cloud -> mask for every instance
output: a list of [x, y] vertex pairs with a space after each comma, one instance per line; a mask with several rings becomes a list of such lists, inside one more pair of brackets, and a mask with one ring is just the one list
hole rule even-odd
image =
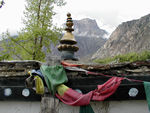
[[57, 10], [59, 17], [59, 21], [61, 24], [62, 20], [61, 22], [60, 20], [64, 19], [63, 20], [63, 24], [65, 22], [64, 17], [66, 20], [66, 14], [68, 11], [72, 13], [73, 20], [74, 19], [91, 18], [96, 20], [97, 21], [99, 26], [111, 32], [115, 28], [120, 24], [123, 22], [128, 21], [139, 18], [142, 16], [147, 15], [150, 11], [150, 6], [149, 8], [150, 1], [148, 0], [91, 0], [65, 0], [67, 1], [67, 5]]
[[[108, 32], [112, 32], [117, 26], [123, 22], [128, 21], [139, 18], [142, 16], [147, 15], [149, 12], [150, 14], [150, 8], [149, 3], [150, 5], [150, 0], [64, 0], [68, 3], [65, 6], [61, 7], [56, 7], [54, 11], [58, 14], [54, 17], [54, 21], [55, 25], [62, 26], [63, 22], [64, 24], [66, 20], [66, 15], [69, 11], [72, 15], [72, 18], [77, 20], [79, 19], [88, 18], [95, 19], [100, 27], [107, 30]], [[18, 30], [22, 27], [21, 18], [23, 16], [23, 12], [24, 8], [25, 0], [5, 0], [5, 4], [0, 10], [0, 33], [6, 31], [6, 29], [8, 29], [13, 32]]]
[[17, 32], [17, 30], [19, 30], [22, 26], [22, 22], [21, 17], [23, 16], [24, 4], [24, 0], [6, 0], [5, 3], [5, 4], [0, 10], [0, 33], [5, 32], [7, 31], [5, 30], [9, 30], [12, 33]]

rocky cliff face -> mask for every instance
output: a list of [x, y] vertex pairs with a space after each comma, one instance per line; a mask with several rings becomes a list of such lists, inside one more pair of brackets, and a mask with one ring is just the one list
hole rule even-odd
[[94, 38], [87, 37], [75, 36], [76, 39], [78, 43], [77, 44], [79, 48], [79, 50], [76, 54], [78, 57], [83, 58], [83, 57], [86, 58], [91, 58], [91, 57], [99, 48], [103, 46], [106, 41], [106, 39], [100, 38], [96, 38], [92, 37]]
[[139, 52], [145, 50], [150, 50], [150, 14], [145, 16], [137, 20], [133, 20], [131, 21], [125, 22], [118, 26], [116, 29], [111, 35], [109, 39], [104, 45], [104, 46], [99, 49], [92, 57], [92, 59], [102, 58], [109, 57], [107, 56], [112, 57], [119, 54], [123, 54], [131, 52]]
[[[74, 23], [74, 30], [76, 30], [72, 33], [75, 35], [75, 39], [77, 40], [77, 44], [79, 48], [79, 50], [76, 54], [76, 56], [82, 58], [82, 57], [87, 58], [91, 57], [101, 46], [103, 46], [106, 41], [107, 40], [103, 37], [108, 34], [107, 33], [105, 30], [99, 28], [95, 20], [90, 19], [86, 18], [86, 19], [79, 20], [75, 20], [73, 21]], [[51, 47], [52, 49], [52, 54], [57, 55], [57, 56], [60, 55], [57, 49], [58, 48]]]
[[82, 37], [97, 38], [102, 38], [108, 33], [104, 30], [99, 28], [97, 24], [96, 20], [88, 19], [90, 18], [86, 18], [81, 20], [76, 20], [72, 21], [74, 22], [74, 26], [75, 32], [74, 30], [74, 35]]
[[72, 33], [74, 34], [76, 39], [78, 43], [79, 51], [75, 54], [81, 58], [82, 57], [88, 56], [85, 58], [90, 57], [102, 46], [103, 46], [106, 41], [106, 39], [104, 39], [104, 36], [108, 34], [107, 33], [105, 30], [99, 28], [96, 21], [88, 18], [84, 18], [86, 19], [78, 20], [74, 20], [74, 30], [76, 30]]

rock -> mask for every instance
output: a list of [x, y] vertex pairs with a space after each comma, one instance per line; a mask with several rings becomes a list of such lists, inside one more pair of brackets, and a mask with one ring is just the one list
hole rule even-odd
[[81, 20], [76, 20], [72, 21], [74, 22], [74, 30], [75, 28], [74, 35], [77, 36], [83, 37], [96, 38], [103, 38], [105, 34], [106, 36], [108, 33], [104, 30], [99, 28], [97, 24], [96, 20], [88, 19], [90, 18], [86, 18]]
[[112, 57], [121, 54], [125, 54], [131, 52], [140, 52], [144, 50], [150, 50], [150, 14], [145, 16], [139, 19], [126, 22], [125, 22], [118, 26], [114, 32], [111, 35], [109, 39], [92, 57], [92, 59], [104, 58], [110, 56], [108, 57]]

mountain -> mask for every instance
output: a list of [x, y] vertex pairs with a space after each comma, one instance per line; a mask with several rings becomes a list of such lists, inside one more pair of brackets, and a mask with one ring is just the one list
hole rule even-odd
[[72, 21], [74, 22], [74, 30], [75, 28], [74, 34], [75, 36], [86, 37], [93, 38], [91, 37], [98, 38], [103, 38], [105, 34], [106, 36], [107, 34], [108, 33], [104, 30], [99, 28], [97, 24], [96, 20], [91, 19], [87, 18], [80, 20], [76, 20]]
[[[78, 20], [74, 20], [74, 27], [75, 31], [73, 33], [75, 36], [75, 38], [77, 42], [77, 46], [79, 47], [79, 51], [76, 53], [75, 53], [78, 58], [83, 58], [88, 59], [86, 58], [91, 58], [92, 55], [102, 46], [103, 46], [107, 39], [104, 38], [104, 36], [108, 34], [105, 30], [99, 28], [95, 20], [90, 19], [86, 18], [87, 19]], [[60, 53], [57, 49], [57, 46], [54, 46], [54, 45], [50, 43], [51, 53], [47, 53], [46, 50], [46, 49], [44, 46], [42, 49], [46, 54], [46, 59], [51, 59], [52, 57], [57, 58], [55, 57], [60, 57]], [[14, 34], [13, 38], [17, 37], [17, 35], [15, 36]], [[0, 45], [0, 50], [2, 49]], [[0, 43], [3, 43], [1, 40]], [[59, 45], [59, 41], [58, 44], [56, 45]], [[60, 38], [62, 38], [61, 36]], [[9, 39], [8, 40], [9, 42]]]
[[106, 41], [107, 40], [103, 37], [108, 34], [105, 30], [99, 28], [97, 24], [96, 20], [91, 19], [87, 18], [84, 19], [80, 20], [76, 20], [72, 21], [74, 22], [74, 30], [76, 30], [72, 33], [75, 35], [75, 39], [77, 40], [77, 44], [79, 48], [79, 50], [76, 54], [77, 56], [81, 58], [82, 57], [86, 58], [85, 57], [85, 56], [90, 57], [102, 46], [103, 46]]
[[103, 46], [106, 41], [107, 40], [102, 38], [98, 38], [92, 37], [94, 38], [90, 37], [76, 36], [75, 37], [78, 43], [77, 44], [78, 48], [79, 46], [79, 50], [76, 54], [76, 56], [77, 56], [81, 58], [83, 57], [86, 58], [90, 58], [99, 48]]
[[[84, 58], [90, 57], [102, 46], [103, 46], [107, 39], [104, 38], [104, 36], [108, 34], [105, 30], [99, 28], [96, 21], [88, 18], [84, 18], [86, 19], [78, 20], [73, 20], [74, 24], [74, 29], [73, 33], [77, 42], [77, 46], [79, 47], [79, 51], [76, 54], [77, 57], [81, 58], [85, 57]], [[59, 56], [60, 54], [60, 52], [58, 52], [57, 48], [51, 47], [52, 49], [52, 51], [51, 55], [55, 55]]]
[[108, 57], [112, 57], [116, 55], [129, 53], [130, 52], [140, 52], [144, 50], [150, 50], [150, 14], [145, 16], [139, 19], [126, 22], [123, 23], [118, 26], [115, 31], [111, 34], [109, 39], [107, 41], [92, 57], [92, 59], [104, 58], [110, 56]]

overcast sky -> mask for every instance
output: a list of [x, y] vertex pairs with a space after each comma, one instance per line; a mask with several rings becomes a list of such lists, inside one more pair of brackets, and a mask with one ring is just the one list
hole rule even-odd
[[[94, 19], [98, 22], [99, 27], [104, 29], [111, 33], [117, 26], [123, 22], [139, 18], [150, 13], [150, 0], [66, 0], [67, 4], [64, 6], [60, 8], [58, 7], [54, 9], [57, 13], [57, 14], [54, 19], [55, 20], [55, 24], [62, 25], [66, 20], [66, 15], [68, 11], [72, 14], [72, 18], [76, 20], [78, 20], [84, 18], [89, 18]], [[22, 23], [21, 18], [23, 18], [23, 12], [24, 8], [25, 0], [3, 0], [5, 1], [5, 5], [1, 8], [0, 9], [0, 34], [8, 29], [11, 33], [15, 33], [22, 27], [23, 27]]]

